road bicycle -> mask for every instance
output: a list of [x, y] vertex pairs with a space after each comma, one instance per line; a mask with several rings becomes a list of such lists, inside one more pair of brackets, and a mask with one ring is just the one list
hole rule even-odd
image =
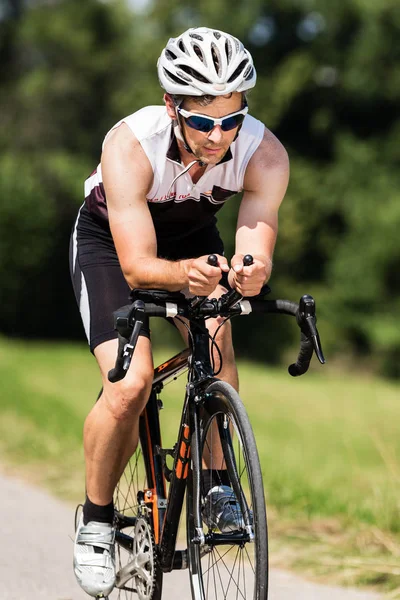
[[[265, 295], [271, 290], [265, 285], [259, 296], [252, 298], [243, 298], [233, 289], [217, 300], [202, 297], [186, 298], [182, 293], [153, 290], [133, 290], [132, 295], [133, 303], [113, 313], [119, 337], [119, 349], [115, 367], [109, 374], [109, 380], [114, 382], [122, 379], [128, 370], [145, 317], [167, 317], [186, 320], [189, 336], [189, 347], [156, 368], [150, 397], [140, 420], [140, 445], [128, 465], [115, 491], [116, 562], [117, 566], [116, 588], [111, 596], [122, 599], [161, 600], [163, 575], [174, 570], [188, 569], [192, 600], [216, 600], [229, 599], [266, 600], [268, 596], [268, 548], [267, 519], [262, 476], [255, 439], [245, 408], [237, 392], [228, 384], [216, 378], [214, 355], [219, 352], [215, 339], [211, 339], [205, 324], [208, 318], [220, 316], [227, 320], [234, 316], [255, 313], [281, 313], [295, 316], [301, 331], [300, 351], [296, 362], [289, 367], [289, 374], [296, 376], [306, 373], [314, 350], [321, 364], [325, 362], [316, 325], [315, 302], [310, 295], [303, 296], [298, 304], [285, 300], [266, 300]], [[163, 406], [160, 395], [166, 382], [186, 369], [188, 373], [186, 389], [176, 444], [168, 449], [162, 446], [159, 413]], [[205, 524], [210, 484], [230, 490], [232, 502], [228, 503], [237, 514], [230, 529], [222, 531], [215, 525]], [[182, 513], [185, 517], [186, 533], [186, 549], [177, 550], [178, 529]], [[245, 256], [244, 264], [251, 264], [251, 256]], [[216, 257], [211, 255], [208, 262], [215, 265]]]

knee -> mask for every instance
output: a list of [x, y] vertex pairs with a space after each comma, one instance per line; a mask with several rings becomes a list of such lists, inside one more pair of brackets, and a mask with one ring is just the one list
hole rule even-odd
[[124, 420], [128, 418], [134, 418], [140, 414], [145, 406], [151, 390], [153, 372], [150, 373], [129, 374], [122, 380], [116, 384], [110, 384], [104, 394], [107, 407], [115, 419], [120, 420]]
[[[214, 338], [216, 343], [220, 348], [223, 354], [233, 359], [234, 355], [233, 345], [232, 341], [232, 337], [231, 322], [225, 322], [221, 319], [213, 319], [213, 323], [209, 327], [209, 331], [210, 335]], [[222, 327], [219, 327], [221, 323], [223, 323]]]
[[[214, 337], [216, 345], [217, 345], [222, 355], [223, 361], [226, 367], [234, 367], [235, 363], [235, 358], [231, 332], [231, 327], [230, 323], [225, 323], [217, 333], [218, 326], [218, 322], [216, 322], [213, 328], [210, 328], [210, 334]], [[211, 348], [214, 356], [214, 360], [216, 357], [219, 364], [218, 356], [219, 358], [219, 354], [213, 346]]]

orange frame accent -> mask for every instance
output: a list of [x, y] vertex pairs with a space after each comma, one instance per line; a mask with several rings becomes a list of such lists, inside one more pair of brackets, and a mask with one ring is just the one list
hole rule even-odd
[[189, 429], [189, 425], [183, 425], [184, 429], [183, 434], [184, 438], [181, 443], [175, 472], [178, 479], [186, 479], [188, 474], [188, 459], [190, 455], [190, 450]]

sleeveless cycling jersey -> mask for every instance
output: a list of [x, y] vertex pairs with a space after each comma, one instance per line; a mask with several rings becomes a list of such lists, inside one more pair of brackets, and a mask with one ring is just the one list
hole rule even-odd
[[[229, 198], [242, 190], [245, 171], [249, 161], [263, 138], [264, 132], [264, 124], [247, 114], [238, 137], [232, 144], [223, 159], [217, 165], [208, 165], [204, 173], [197, 183], [193, 183], [189, 173], [181, 174], [185, 167], [181, 162], [172, 121], [164, 106], [149, 106], [140, 110], [118, 122], [110, 131], [124, 123], [129, 127], [140, 143], [150, 162], [154, 173], [153, 184], [146, 197], [153, 220], [158, 240], [178, 239], [198, 230], [216, 221], [215, 215]], [[87, 210], [98, 220], [108, 224], [106, 196], [102, 181], [101, 164], [85, 182], [85, 202]]]

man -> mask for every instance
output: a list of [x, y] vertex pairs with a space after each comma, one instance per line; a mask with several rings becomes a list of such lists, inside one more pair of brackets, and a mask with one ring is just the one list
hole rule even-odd
[[[113, 491], [138, 442], [138, 421], [151, 389], [153, 366], [149, 331], [142, 331], [129, 372], [121, 382], [111, 385], [106, 374], [113, 367], [117, 352], [117, 341], [111, 313], [126, 302], [130, 288], [157, 288], [173, 291], [188, 288], [191, 294], [217, 297], [226, 291], [227, 282], [244, 296], [255, 296], [270, 276], [277, 232], [278, 210], [288, 183], [288, 158], [283, 146], [263, 124], [248, 115], [245, 92], [255, 85], [256, 75], [251, 56], [237, 39], [223, 32], [206, 28], [194, 28], [169, 41], [158, 62], [159, 80], [165, 91], [164, 106], [146, 107], [120, 121], [106, 136], [100, 165], [85, 184], [85, 203], [81, 209], [74, 230], [71, 247], [71, 269], [76, 294], [91, 349], [97, 359], [103, 379], [103, 393], [85, 421], [84, 434], [87, 495], [75, 542], [74, 559], [75, 574], [82, 588], [91, 595], [109, 594], [115, 583], [113, 539]], [[244, 190], [238, 218], [235, 253], [230, 262], [223, 255], [223, 245], [217, 230], [215, 214], [232, 195]], [[223, 356], [221, 378], [237, 388], [238, 382], [229, 322], [220, 331], [217, 341]], [[210, 482], [209, 495], [220, 513], [233, 492]], [[218, 266], [209, 266], [206, 259], [211, 252], [218, 255]], [[248, 253], [255, 257], [252, 266], [243, 266], [243, 256]], [[208, 327], [213, 335], [218, 325], [217, 320], [208, 320]]]

